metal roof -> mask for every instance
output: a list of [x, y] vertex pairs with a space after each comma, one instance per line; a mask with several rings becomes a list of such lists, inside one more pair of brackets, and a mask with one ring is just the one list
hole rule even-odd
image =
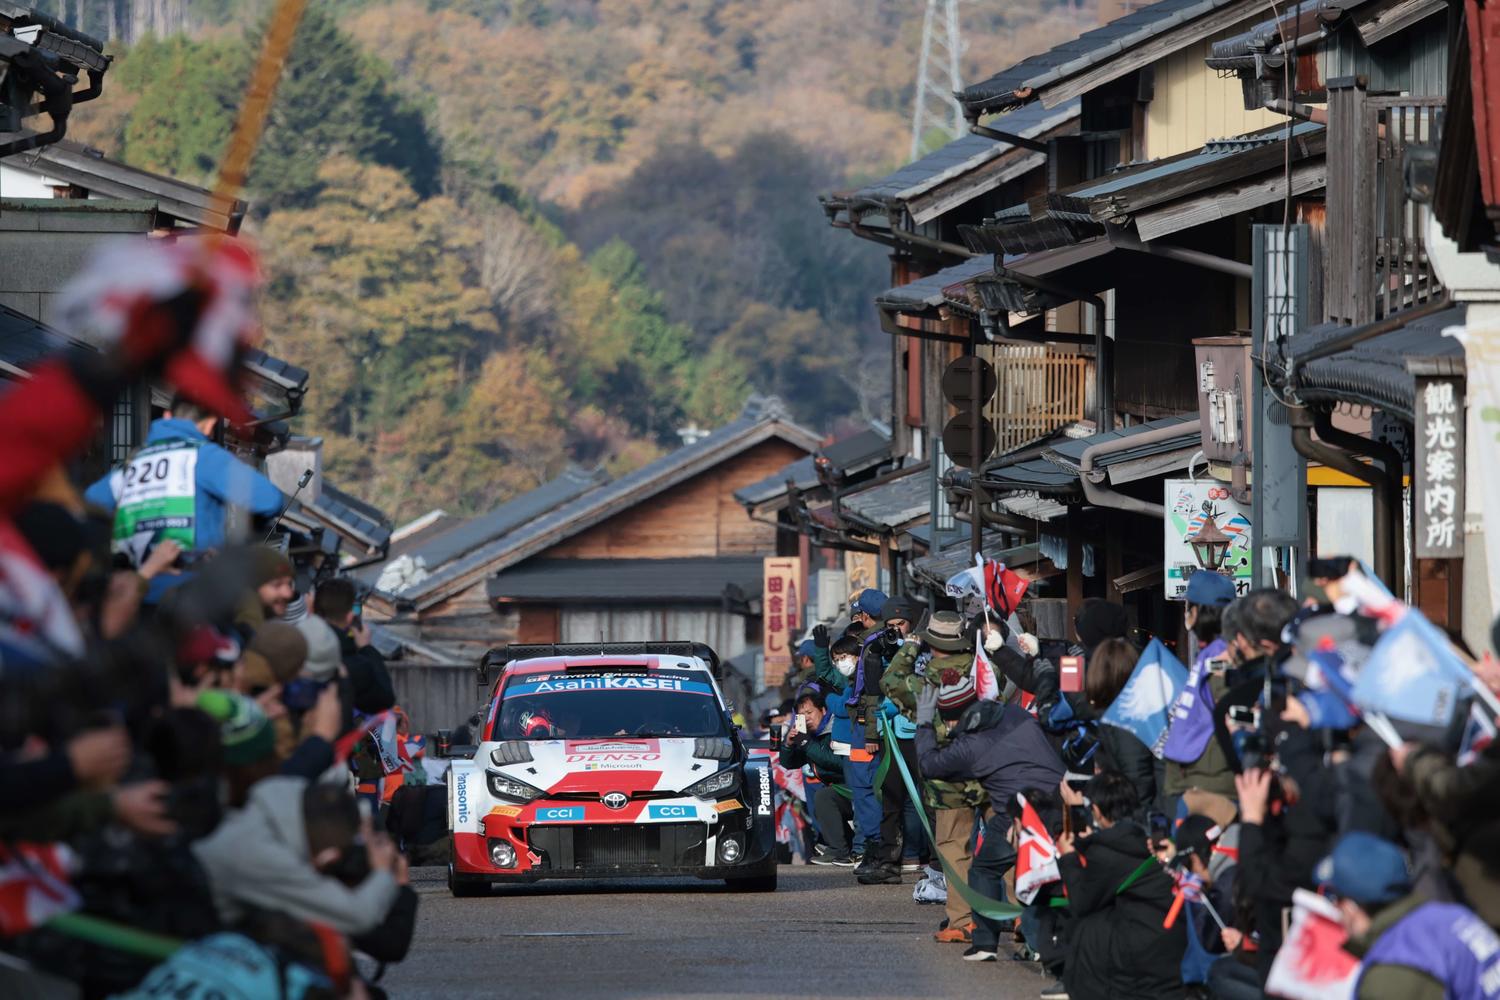
[[[1030, 153], [1019, 157], [1015, 172], [1002, 172], [989, 175], [964, 200], [991, 190], [1015, 174], [1045, 162], [1045, 154], [1026, 150], [1004, 141], [969, 133], [880, 179], [856, 190], [842, 199], [851, 206], [871, 203], [883, 207], [904, 207], [906, 203], [939, 187], [967, 176], [981, 167], [1013, 152]], [[1053, 108], [1045, 108], [1038, 103], [1019, 108], [989, 123], [991, 128], [1034, 139], [1079, 118], [1081, 101], [1074, 99]]]
[[[958, 96], [968, 116], [973, 118], [1026, 102], [1034, 96], [1031, 92], [1057, 83], [1108, 61], [1134, 47], [1198, 20], [1223, 8], [1251, 5], [1238, 0], [1162, 0], [1141, 8], [1047, 51], [1031, 56], [983, 81], [964, 89]], [[1183, 45], [1190, 44], [1199, 37], [1196, 32], [1183, 40]], [[1123, 67], [1122, 74], [1134, 67]]]
[[0, 305], [0, 376], [24, 376], [38, 362], [69, 345], [71, 341], [58, 331], [20, 312]]
[[1148, 445], [1139, 445], [1100, 455], [1094, 460], [1093, 467], [1096, 472], [1106, 472], [1112, 467], [1189, 449], [1196, 451], [1201, 445], [1201, 432], [1196, 424], [1198, 413], [1190, 413], [1159, 419], [1082, 438], [1070, 439], [1051, 446], [1046, 453], [1046, 460], [1076, 476], [1081, 470], [1082, 457], [1087, 450], [1098, 445], [1131, 438], [1160, 429], [1175, 427], [1185, 428], [1180, 435]]
[[721, 604], [723, 592], [731, 583], [752, 596], [760, 593], [764, 565], [761, 557], [702, 557], [659, 559], [532, 559], [512, 567], [485, 581], [490, 600], [504, 602], [588, 603], [621, 602], [636, 604]]
[[344, 539], [356, 543], [368, 554], [384, 550], [388, 544], [392, 526], [387, 516], [378, 509], [333, 486], [325, 478], [317, 500], [300, 503], [301, 510], [331, 528]]
[[820, 448], [817, 455], [796, 460], [769, 476], [735, 491], [735, 500], [748, 507], [761, 506], [786, 495], [788, 479], [797, 489], [806, 491], [817, 487], [820, 483], [815, 463], [819, 459], [826, 460], [827, 468], [837, 476], [848, 478], [875, 467], [891, 459], [891, 435], [884, 427], [871, 426]]
[[[1337, 354], [1309, 362], [1297, 372], [1295, 392], [1304, 402], [1350, 402], [1377, 407], [1408, 420], [1413, 419], [1415, 382], [1406, 365], [1408, 359], [1435, 357], [1463, 358], [1465, 349], [1458, 339], [1442, 333], [1446, 327], [1464, 325], [1467, 307], [1463, 304], [1418, 318], [1395, 330], [1359, 343]], [[1324, 323], [1295, 336], [1286, 343], [1292, 362], [1328, 341], [1354, 332], [1356, 328]]]
[[1002, 463], [985, 468], [983, 483], [986, 489], [1012, 492], [1063, 495], [1075, 494], [1080, 490], [1076, 473], [1066, 471], [1045, 458], [1037, 457], [1009, 463]]
[[[1281, 125], [1242, 135], [1212, 140], [1197, 149], [1159, 160], [1126, 165], [1102, 177], [1004, 209], [978, 226], [959, 225], [959, 234], [973, 252], [1011, 254], [1030, 253], [1072, 245], [1107, 233], [1106, 222], [1125, 220], [1154, 208], [1194, 197], [1208, 197], [1251, 176], [1284, 169], [1285, 159], [1278, 150], [1287, 140], [1287, 129]], [[1326, 126], [1300, 121], [1291, 128], [1291, 159], [1294, 163], [1324, 154]], [[1285, 189], [1269, 187], [1251, 197], [1241, 193], [1233, 210], [1237, 212], [1282, 199]]]
[[944, 269], [931, 275], [890, 289], [876, 296], [877, 307], [904, 312], [920, 312], [941, 307], [945, 303], [944, 288], [993, 272], [993, 260], [988, 256], [981, 255]]
[[[538, 498], [551, 484], [523, 496], [439, 539], [432, 557], [426, 558], [426, 576], [402, 589], [397, 596], [425, 607], [466, 586], [477, 576], [502, 570], [534, 555], [745, 450], [770, 439], [783, 439], [811, 452], [818, 446], [818, 436], [792, 422], [779, 398], [752, 396], [739, 418], [701, 438], [618, 479], [587, 487], [562, 502], [550, 492]], [[475, 526], [491, 517], [485, 529]]]
[[160, 213], [193, 225], [236, 232], [248, 206], [242, 201], [235, 201], [227, 215], [215, 202], [209, 190], [169, 177], [126, 165], [106, 157], [100, 151], [75, 142], [62, 141], [5, 158], [8, 165], [58, 180], [110, 199], [145, 200], [153, 202]]
[[882, 482], [840, 497], [840, 508], [846, 519], [878, 529], [883, 533], [927, 516], [930, 512], [932, 483], [929, 466], [924, 463]]

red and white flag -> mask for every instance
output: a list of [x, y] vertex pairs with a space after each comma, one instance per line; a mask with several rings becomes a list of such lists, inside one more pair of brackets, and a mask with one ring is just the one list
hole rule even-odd
[[987, 656], [982, 641], [976, 642], [976, 653], [973, 671], [975, 692], [978, 700], [983, 701], [995, 700], [999, 698], [1002, 688], [997, 671]]
[[78, 909], [81, 899], [71, 885], [68, 874], [72, 855], [65, 846], [58, 844], [23, 844], [0, 845], [0, 936], [9, 937], [33, 930], [54, 917]]
[[1032, 903], [1043, 886], [1061, 880], [1056, 845], [1035, 810], [1022, 794], [1017, 797], [1022, 806], [1021, 825], [1015, 867], [1015, 885], [1017, 898], [1024, 904]]
[[1360, 966], [1359, 960], [1342, 948], [1347, 936], [1335, 905], [1320, 895], [1298, 888], [1294, 893], [1291, 926], [1282, 947], [1276, 955], [1265, 989], [1268, 995], [1297, 1000], [1346, 1000], [1353, 997]]

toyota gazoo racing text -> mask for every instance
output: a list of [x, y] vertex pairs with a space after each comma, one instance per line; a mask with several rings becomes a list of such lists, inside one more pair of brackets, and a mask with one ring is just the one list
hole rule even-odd
[[731, 886], [761, 892], [776, 888], [776, 862], [772, 778], [766, 758], [751, 758], [732, 724], [713, 675], [700, 657], [649, 654], [639, 655], [550, 656], [509, 661], [495, 688], [472, 760], [454, 760], [448, 776], [448, 811], [452, 840], [450, 887], [457, 896], [485, 890], [486, 884], [566, 877], [692, 876], [727, 880]]

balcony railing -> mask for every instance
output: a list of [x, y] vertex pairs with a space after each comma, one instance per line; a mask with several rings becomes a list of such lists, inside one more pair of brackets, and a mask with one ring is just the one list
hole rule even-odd
[[1429, 300], [1442, 290], [1427, 254], [1424, 237], [1427, 208], [1407, 198], [1403, 176], [1406, 147], [1435, 142], [1437, 121], [1445, 102], [1442, 97], [1370, 96], [1362, 79], [1352, 78], [1329, 82], [1327, 216], [1324, 243], [1324, 320], [1354, 325], [1367, 323]]
[[1081, 355], [1058, 353], [1039, 345], [1000, 345], [993, 348], [992, 360], [997, 373], [998, 387], [989, 412], [998, 438], [997, 453], [1004, 453], [1039, 439], [1060, 427], [1083, 419], [1088, 413], [1091, 361]]

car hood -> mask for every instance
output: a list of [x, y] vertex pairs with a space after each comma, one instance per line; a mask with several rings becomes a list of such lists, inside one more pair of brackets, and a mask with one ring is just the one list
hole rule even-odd
[[505, 765], [506, 772], [548, 792], [597, 792], [620, 791], [628, 794], [654, 790], [678, 791], [725, 766], [725, 761], [693, 755], [696, 748], [703, 742], [692, 738], [608, 739], [531, 741], [525, 744], [532, 758], [529, 762]]

